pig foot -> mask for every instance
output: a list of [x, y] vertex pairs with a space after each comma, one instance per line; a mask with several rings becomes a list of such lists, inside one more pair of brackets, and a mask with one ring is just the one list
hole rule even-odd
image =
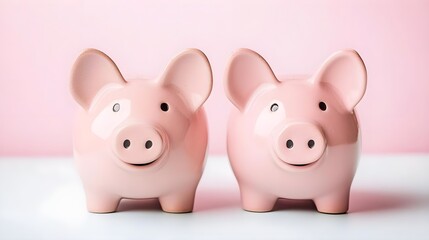
[[347, 212], [348, 211], [349, 203], [349, 190], [346, 191], [340, 192], [339, 192], [327, 195], [314, 199], [314, 202], [318, 211], [322, 213], [335, 214], [342, 214]]
[[190, 192], [186, 192], [176, 193], [159, 197], [159, 201], [163, 211], [171, 213], [187, 213], [192, 212], [194, 203], [195, 193], [196, 189], [195, 189]]
[[277, 200], [277, 197], [254, 191], [255, 190], [250, 190], [247, 188], [241, 188], [241, 198], [242, 208], [247, 211], [256, 212], [267, 212], [272, 210]]
[[120, 197], [112, 195], [104, 194], [96, 194], [90, 193], [92, 194], [87, 194], [87, 209], [89, 212], [96, 213], [108, 213], [115, 212], [118, 206], [120, 201]]

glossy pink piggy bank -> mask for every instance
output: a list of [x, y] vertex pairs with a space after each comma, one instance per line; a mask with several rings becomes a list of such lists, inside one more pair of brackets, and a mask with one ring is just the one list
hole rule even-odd
[[167, 212], [192, 212], [196, 189], [203, 171], [208, 138], [206, 117], [202, 105], [209, 96], [212, 86], [212, 75], [210, 65], [206, 57], [201, 51], [193, 49], [187, 50], [173, 59], [160, 77], [152, 80], [124, 80], [116, 65], [108, 56], [97, 50], [90, 49], [84, 52], [78, 57], [73, 69], [71, 81], [71, 93], [81, 108], [77, 116], [74, 134], [74, 153], [78, 170], [82, 180], [87, 200], [88, 211], [100, 213], [114, 212], [122, 198], [138, 199], [151, 198], [158, 198], [163, 210]]
[[240, 187], [242, 206], [245, 210], [259, 212], [272, 210], [278, 198], [297, 199], [312, 199], [320, 212], [329, 213], [345, 213], [348, 209], [350, 188], [356, 170], [360, 148], [360, 140], [359, 127], [354, 108], [363, 96], [366, 89], [366, 70], [363, 62], [358, 54], [351, 50], [340, 51], [331, 56], [313, 76], [306, 78], [277, 79], [267, 62], [259, 54], [247, 49], [240, 49], [233, 55], [228, 66], [225, 85], [227, 96], [236, 108], [232, 112], [228, 127], [227, 148], [232, 167]]

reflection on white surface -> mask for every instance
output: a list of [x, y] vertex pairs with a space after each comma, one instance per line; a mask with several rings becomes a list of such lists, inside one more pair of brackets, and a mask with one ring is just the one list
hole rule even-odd
[[93, 214], [86, 211], [84, 192], [77, 174], [70, 158], [62, 159], [16, 159], [6, 158], [0, 159], [0, 239], [188, 239], [348, 239], [428, 239], [429, 232], [429, 155], [410, 155], [408, 156], [366, 156], [361, 160], [352, 189], [349, 215], [332, 215], [317, 213], [312, 201], [278, 200], [274, 212], [264, 213], [252, 213], [241, 210], [240, 205], [239, 191], [226, 157], [209, 157], [203, 177], [197, 191], [194, 213], [186, 214], [171, 214], [162, 212], [157, 200], [122, 200], [117, 213], [107, 214]]

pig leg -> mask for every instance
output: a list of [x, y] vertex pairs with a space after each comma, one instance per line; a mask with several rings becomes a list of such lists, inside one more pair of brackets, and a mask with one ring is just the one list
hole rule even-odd
[[277, 197], [275, 196], [264, 193], [259, 192], [249, 188], [240, 186], [241, 198], [242, 208], [247, 211], [256, 212], [267, 212], [272, 210], [277, 200]]
[[340, 191], [328, 194], [314, 199], [314, 202], [316, 206], [318, 211], [322, 213], [336, 214], [340, 214], [345, 213], [348, 211], [349, 203], [349, 196], [350, 190], [348, 189], [346, 190]]
[[163, 211], [171, 213], [185, 213], [192, 212], [194, 203], [196, 188], [192, 188], [191, 190], [176, 192], [166, 195], [159, 197], [159, 201]]
[[113, 195], [109, 194], [103, 194], [92, 192], [88, 192], [86, 195], [87, 208], [89, 212], [96, 213], [108, 213], [115, 212], [119, 204], [121, 198], [118, 196]]

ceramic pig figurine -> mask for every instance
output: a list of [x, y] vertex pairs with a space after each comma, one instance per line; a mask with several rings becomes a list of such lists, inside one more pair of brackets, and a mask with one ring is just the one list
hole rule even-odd
[[320, 213], [345, 213], [348, 209], [350, 188], [356, 170], [360, 148], [360, 138], [359, 127], [354, 108], [364, 95], [366, 88], [366, 69], [360, 56], [353, 50], [340, 51], [331, 56], [312, 77], [298, 79], [278, 79], [266, 61], [259, 54], [247, 49], [240, 49], [232, 57], [228, 66], [225, 85], [227, 96], [236, 108], [232, 112], [228, 126], [227, 146], [230, 162], [239, 184], [243, 209], [250, 211], [261, 212], [272, 210], [278, 198], [297, 199], [312, 199]]
[[81, 108], [77, 116], [74, 134], [74, 155], [87, 198], [87, 207], [90, 212], [103, 213], [114, 212], [122, 198], [137, 199], [158, 198], [164, 212], [192, 212], [196, 189], [203, 171], [207, 145], [207, 121], [202, 105], [208, 97], [212, 88], [212, 75], [210, 65], [206, 57], [201, 51], [194, 49], [187, 50], [173, 59], [160, 77], [152, 80], [124, 80], [115, 63], [106, 55], [98, 50], [91, 49], [82, 53], [77, 59], [72, 72], [71, 83], [71, 93]]

